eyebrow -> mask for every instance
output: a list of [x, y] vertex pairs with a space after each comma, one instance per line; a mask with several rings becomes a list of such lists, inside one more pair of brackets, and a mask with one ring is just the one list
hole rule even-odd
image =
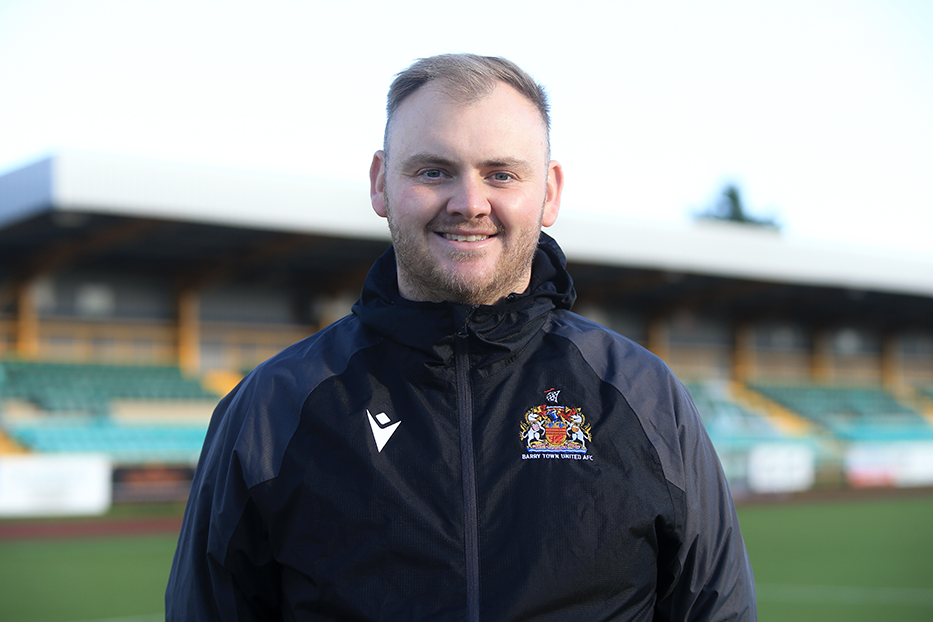
[[[445, 157], [428, 153], [420, 153], [406, 158], [401, 164], [403, 169], [409, 169], [424, 166], [437, 166], [449, 168], [455, 168], [459, 165], [453, 161]], [[526, 160], [506, 157], [507, 158], [496, 158], [484, 161], [480, 163], [480, 168], [497, 168], [516, 169], [522, 171], [531, 170], [532, 166]]]
[[424, 166], [440, 166], [449, 168], [454, 166], [454, 162], [444, 157], [425, 153], [416, 154], [405, 159], [401, 164], [403, 169], [407, 169]]

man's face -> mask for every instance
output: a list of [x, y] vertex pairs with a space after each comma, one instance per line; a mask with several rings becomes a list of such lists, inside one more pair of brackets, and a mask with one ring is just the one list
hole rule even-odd
[[493, 304], [513, 292], [523, 292], [529, 285], [532, 261], [542, 225], [547, 227], [556, 222], [563, 176], [558, 162], [547, 162], [547, 136], [544, 122], [536, 106], [504, 82], [480, 100], [464, 103], [451, 100], [437, 84], [429, 83], [403, 101], [392, 118], [387, 143], [389, 154], [376, 152], [370, 174], [373, 207], [377, 214], [387, 218], [397, 257], [400, 294], [407, 299], [423, 301], [450, 301], [473, 304]]

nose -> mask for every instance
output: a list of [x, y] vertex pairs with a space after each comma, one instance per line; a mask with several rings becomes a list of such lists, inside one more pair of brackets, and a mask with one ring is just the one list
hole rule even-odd
[[447, 202], [447, 214], [456, 214], [468, 220], [489, 214], [491, 210], [487, 189], [482, 179], [469, 176], [463, 176], [454, 187], [454, 193]]

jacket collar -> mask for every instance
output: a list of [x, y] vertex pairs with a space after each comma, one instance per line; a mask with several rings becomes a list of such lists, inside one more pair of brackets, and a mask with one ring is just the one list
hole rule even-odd
[[398, 291], [395, 253], [391, 247], [377, 260], [367, 276], [360, 299], [353, 307], [353, 311], [367, 327], [388, 339], [418, 351], [436, 364], [445, 364], [453, 354], [453, 338], [459, 332], [474, 338], [477, 343], [470, 351], [483, 355], [487, 364], [508, 356], [527, 342], [546, 319], [547, 313], [555, 308], [570, 309], [576, 297], [571, 277], [567, 271], [565, 256], [555, 241], [542, 232], [533, 264], [531, 281], [527, 294], [511, 294], [508, 299], [499, 304], [475, 306], [453, 303], [415, 302], [402, 298]]

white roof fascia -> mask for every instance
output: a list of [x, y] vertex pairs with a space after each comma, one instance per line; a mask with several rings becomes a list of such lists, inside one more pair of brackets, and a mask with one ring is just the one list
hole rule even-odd
[[374, 214], [369, 204], [368, 185], [340, 184], [296, 176], [259, 173], [107, 156], [64, 154], [55, 157], [54, 195], [57, 209], [198, 222], [241, 227], [302, 232], [353, 238], [390, 240], [386, 222]]
[[554, 233], [568, 257], [581, 262], [644, 268], [686, 273], [706, 274], [756, 280], [849, 288], [855, 290], [872, 290], [933, 296], [933, 258], [899, 256], [863, 249], [787, 239], [777, 230], [733, 223], [701, 221], [685, 227], [653, 225], [616, 220], [609, 222], [598, 216], [581, 216], [563, 212], [554, 228]]
[[[67, 152], [0, 176], [0, 227], [48, 210], [99, 213], [145, 218], [156, 218], [361, 239], [390, 240], [386, 222], [371, 211], [367, 183], [345, 184], [272, 173], [249, 172], [111, 156]], [[759, 280], [933, 296], [933, 258], [896, 256], [868, 250], [793, 240], [774, 230], [731, 223], [700, 222], [687, 226], [655, 225], [599, 214], [582, 214], [565, 205], [555, 226], [548, 231], [558, 240], [570, 261]]]

